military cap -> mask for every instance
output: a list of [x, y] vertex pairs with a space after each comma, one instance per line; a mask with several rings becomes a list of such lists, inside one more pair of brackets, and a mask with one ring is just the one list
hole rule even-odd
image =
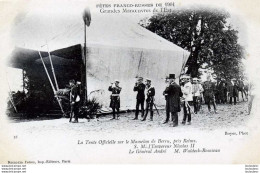
[[75, 84], [75, 80], [73, 79], [72, 79], [68, 81], [70, 82], [68, 83], [72, 83]]
[[143, 77], [138, 77], [138, 80], [143, 80]]
[[147, 81], [151, 82], [151, 79], [146, 78], [146, 82]]

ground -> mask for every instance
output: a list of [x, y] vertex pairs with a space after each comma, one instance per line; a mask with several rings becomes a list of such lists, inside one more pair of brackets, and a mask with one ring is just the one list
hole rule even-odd
[[[69, 123], [69, 119], [65, 118], [57, 119], [20, 122], [9, 123], [9, 130], [7, 127], [3, 133], [7, 136], [6, 145], [12, 144], [14, 148], [7, 151], [14, 151], [19, 150], [20, 154], [26, 154], [26, 159], [34, 161], [57, 160], [61, 162], [61, 160], [69, 160], [73, 163], [146, 163], [233, 163], [236, 153], [243, 147], [250, 136], [244, 136], [240, 135], [234, 136], [225, 135], [226, 132], [237, 132], [244, 129], [247, 133], [247, 123], [251, 116], [247, 112], [247, 102], [241, 102], [236, 105], [218, 105], [218, 114], [212, 113], [208, 114], [206, 105], [203, 105], [203, 110], [198, 114], [192, 116], [192, 125], [180, 125], [177, 127], [171, 127], [171, 123], [166, 124], [162, 124], [165, 119], [165, 111], [160, 109], [160, 117], [155, 111], [154, 116], [154, 121], [148, 121], [132, 120], [134, 117], [134, 112], [122, 113], [119, 120], [110, 120], [112, 115], [101, 116], [98, 121], [94, 119], [89, 122], [87, 119], [79, 119], [79, 123]], [[133, 154], [129, 154], [130, 150], [135, 150], [135, 145], [124, 142], [122, 145], [109, 145], [111, 144], [102, 145], [102, 140], [107, 140], [124, 141], [133, 139], [139, 141], [145, 140], [168, 141], [190, 139], [196, 141], [196, 148], [222, 149], [220, 153], [183, 154], [178, 155], [174, 154], [175, 148], [171, 148], [167, 150], [167, 154]], [[18, 154], [7, 156], [5, 160], [17, 160]], [[86, 141], [97, 141], [97, 144], [80, 144]], [[182, 120], [183, 112], [179, 112], [179, 124]]]
[[[48, 129], [48, 131], [66, 130], [67, 131], [74, 130], [80, 133], [81, 131], [88, 132], [98, 132], [115, 133], [119, 131], [136, 131], [140, 132], [149, 130], [154, 131], [158, 129], [164, 128], [166, 130], [171, 129], [174, 127], [169, 127], [173, 124], [170, 122], [167, 124], [162, 124], [165, 119], [165, 110], [159, 110], [160, 116], [158, 114], [155, 110], [154, 115], [154, 120], [149, 122], [149, 113], [146, 121], [141, 121], [141, 118], [139, 114], [139, 120], [132, 120], [134, 117], [134, 112], [125, 113], [121, 113], [119, 120], [110, 120], [112, 117], [112, 115], [101, 116], [98, 120], [94, 119], [89, 121], [86, 119], [79, 119], [79, 123], [68, 123], [69, 119], [64, 118], [51, 120], [33, 121], [24, 122], [18, 123], [13, 123], [13, 126], [20, 127], [26, 131], [30, 133], [37, 131], [40, 132], [40, 131]], [[225, 104], [221, 104], [217, 105], [218, 113], [208, 113], [206, 104], [202, 106], [202, 110], [197, 114], [192, 114], [192, 118], [191, 125], [182, 125], [181, 123], [183, 116], [183, 110], [179, 114], [179, 126], [175, 127], [176, 131], [185, 129], [208, 130], [213, 130], [225, 128], [230, 128], [235, 127], [244, 126], [249, 118], [250, 117], [247, 112], [247, 102], [241, 102], [236, 105]]]

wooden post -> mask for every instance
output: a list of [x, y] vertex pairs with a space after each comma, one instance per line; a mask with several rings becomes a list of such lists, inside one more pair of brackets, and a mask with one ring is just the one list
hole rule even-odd
[[[56, 91], [51, 79], [47, 69], [44, 62], [40, 52], [39, 50], [39, 54], [43, 65], [48, 78], [54, 93], [54, 96], [56, 93]], [[60, 107], [63, 114], [64, 115], [65, 115], [62, 105], [58, 97], [55, 96], [56, 98]]]
[[54, 79], [56, 86], [57, 90], [59, 90], [59, 88], [56, 77], [53, 65], [51, 56], [49, 50], [48, 45], [47, 43], [47, 48], [50, 61], [52, 71]]

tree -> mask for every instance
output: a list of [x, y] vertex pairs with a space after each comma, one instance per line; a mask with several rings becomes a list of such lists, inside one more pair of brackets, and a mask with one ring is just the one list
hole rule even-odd
[[190, 56], [186, 65], [188, 68], [187, 74], [191, 74], [192, 77], [199, 76], [199, 68], [205, 68], [212, 69], [218, 77], [221, 77], [227, 79], [235, 76], [241, 73], [241, 60], [243, 56], [243, 48], [237, 43], [238, 37], [238, 32], [232, 28], [230, 24], [228, 24], [227, 19], [231, 16], [226, 11], [217, 9], [212, 9], [201, 7], [192, 7], [194, 8], [178, 9], [171, 13], [163, 14], [157, 14], [151, 17], [148, 24], [143, 24], [142, 26], [179, 46], [189, 51], [190, 51]]

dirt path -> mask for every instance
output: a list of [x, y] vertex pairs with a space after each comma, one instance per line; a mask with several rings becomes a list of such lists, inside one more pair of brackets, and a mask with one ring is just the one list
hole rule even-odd
[[[149, 121], [149, 113], [147, 120], [143, 122], [140, 117], [139, 120], [132, 120], [134, 116], [134, 112], [126, 113], [121, 114], [119, 120], [110, 120], [113, 115], [108, 115], [98, 118], [100, 120], [94, 119], [89, 122], [85, 119], [79, 119], [79, 123], [69, 123], [67, 119], [64, 118], [60, 119], [37, 121], [33, 121], [17, 123], [13, 123], [14, 126], [23, 128], [30, 133], [45, 131], [46, 130], [51, 131], [55, 131], [59, 130], [64, 131], [74, 131], [78, 133], [93, 132], [97, 132], [114, 133], [118, 131], [127, 131], [131, 132], [136, 131], [140, 132], [149, 130], [154, 131], [161, 129], [169, 130], [173, 128], [169, 126], [173, 123], [163, 124], [162, 123], [165, 119], [165, 110], [160, 110], [160, 117], [155, 110], [154, 117], [154, 121]], [[218, 110], [218, 114], [212, 113], [208, 113], [206, 105], [203, 105], [201, 112], [192, 116], [192, 125], [184, 125], [186, 126], [180, 124], [182, 120], [183, 116], [183, 111], [179, 113], [179, 126], [175, 128], [177, 131], [185, 129], [210, 130], [214, 130], [224, 128], [243, 126], [245, 125], [250, 116], [247, 113], [247, 102], [241, 102], [236, 105], [217, 105]]]

